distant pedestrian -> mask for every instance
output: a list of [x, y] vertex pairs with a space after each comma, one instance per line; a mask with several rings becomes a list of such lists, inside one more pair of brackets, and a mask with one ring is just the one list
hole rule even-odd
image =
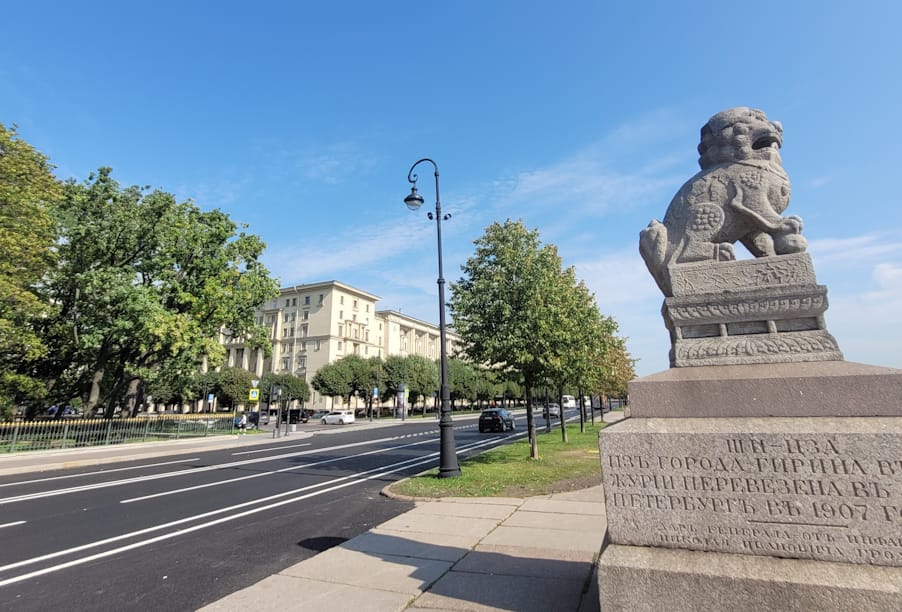
[[238, 424], [239, 432], [240, 436], [241, 435], [245, 434], [247, 423], [247, 414], [242, 414]]

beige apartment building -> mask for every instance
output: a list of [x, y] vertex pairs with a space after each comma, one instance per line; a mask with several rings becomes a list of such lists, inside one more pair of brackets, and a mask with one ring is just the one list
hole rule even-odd
[[[271, 359], [264, 359], [262, 352], [246, 350], [242, 339], [222, 336], [221, 341], [227, 349], [227, 366], [245, 368], [260, 377], [267, 373], [292, 373], [310, 382], [318, 369], [347, 355], [356, 354], [363, 358], [418, 354], [433, 361], [440, 356], [439, 327], [392, 310], [376, 311], [378, 296], [335, 280], [282, 288], [279, 297], [262, 305], [256, 312], [257, 323], [270, 329], [273, 350]], [[331, 398], [325, 398], [313, 391], [309, 408], [331, 408]], [[448, 355], [454, 355], [460, 345], [459, 337], [447, 329]]]

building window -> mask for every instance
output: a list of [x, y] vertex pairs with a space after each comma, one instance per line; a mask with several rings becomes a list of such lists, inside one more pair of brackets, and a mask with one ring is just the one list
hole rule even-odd
[[364, 348], [364, 354], [367, 355], [368, 355], [368, 348], [370, 347], [366, 346]]
[[354, 338], [359, 338], [359, 329], [354, 328]]
[[284, 313], [283, 316], [283, 322], [288, 322], [289, 320], [289, 315], [288, 313]]
[[320, 305], [322, 305], [324, 302], [324, 294], [319, 294], [318, 299]]
[[292, 298], [292, 306], [296, 306], [297, 304], [297, 298], [295, 297], [296, 298]]
[[356, 322], [357, 320], [357, 315], [355, 314], [352, 315], [352, 320]]
[[355, 308], [355, 310], [358, 306], [358, 301], [359, 300], [355, 299], [353, 301], [353, 308]]
[[288, 357], [284, 357], [281, 361], [282, 368], [280, 369], [284, 370], [288, 370], [290, 367], [290, 358]]
[[366, 304], [366, 311], [368, 314], [370, 307], [370, 305], [368, 304]]
[[286, 299], [285, 302], [285, 306], [288, 307], [290, 306], [290, 299]]
[[340, 301], [339, 303], [343, 305], [344, 303], [344, 297], [342, 294], [340, 297]]
[[337, 335], [342, 336], [343, 334], [343, 326], [342, 324], [338, 324], [337, 329]]
[[295, 333], [295, 328], [293, 327], [291, 327], [289, 332], [289, 336], [294, 337]]
[[321, 347], [321, 343], [318, 339], [316, 342], [315, 340], [315, 345], [314, 349], [315, 351], [319, 351]]
[[309, 311], [306, 311], [306, 309], [303, 313], [303, 320], [309, 320]]
[[306, 351], [307, 347], [307, 343], [306, 341], [302, 341], [300, 346], [302, 351]]
[[342, 350], [342, 341], [339, 340], [337, 343], [337, 348], [339, 351]]
[[310, 305], [310, 296], [304, 296], [304, 305]]
[[298, 356], [297, 359], [297, 365], [298, 369], [305, 369], [306, 367], [306, 356]]
[[308, 335], [308, 325], [304, 323], [301, 327], [301, 336], [303, 337], [307, 337]]

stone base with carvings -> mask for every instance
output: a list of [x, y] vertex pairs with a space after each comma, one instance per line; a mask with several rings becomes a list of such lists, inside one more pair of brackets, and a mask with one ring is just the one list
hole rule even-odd
[[673, 367], [842, 360], [842, 354], [835, 339], [827, 331], [823, 316], [828, 306], [825, 286], [817, 285], [810, 257], [806, 253], [724, 262], [701, 262], [669, 266], [668, 271], [674, 295], [665, 299], [662, 314], [671, 336], [670, 362]]
[[[599, 444], [608, 525], [607, 542], [599, 561], [599, 586], [603, 610], [779, 609], [784, 610], [902, 610], [902, 371], [844, 362], [674, 368], [630, 383], [631, 417], [601, 430]], [[692, 397], [713, 396], [703, 418], [690, 418]], [[866, 390], [866, 401], [855, 409], [854, 389]], [[687, 408], [670, 415], [668, 401]], [[797, 416], [773, 416], [782, 410]], [[847, 385], [851, 394], [837, 392]], [[820, 395], [818, 388], [834, 390]]]
[[671, 548], [902, 567], [902, 417], [837, 417], [817, 418], [627, 419], [600, 434], [601, 460], [610, 539], [617, 544]]

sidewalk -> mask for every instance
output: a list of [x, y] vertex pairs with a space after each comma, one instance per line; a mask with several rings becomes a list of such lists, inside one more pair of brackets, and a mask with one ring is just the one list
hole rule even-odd
[[579, 491], [527, 498], [453, 498], [417, 503], [415, 508], [361, 535], [200, 609], [204, 612], [286, 611], [295, 610], [331, 612], [337, 609], [378, 612], [426, 609], [456, 611], [511, 610], [519, 612], [560, 611], [597, 612], [600, 608], [594, 561], [601, 548], [605, 525], [603, 489], [599, 486]]

